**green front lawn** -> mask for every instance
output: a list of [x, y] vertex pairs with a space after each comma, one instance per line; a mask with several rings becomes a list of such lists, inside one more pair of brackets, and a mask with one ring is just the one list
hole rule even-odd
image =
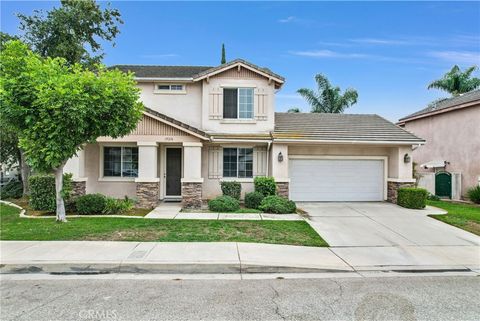
[[[50, 216], [54, 217], [57, 215], [53, 212], [37, 210], [32, 209], [29, 204], [28, 198], [23, 197], [18, 199], [9, 199], [8, 201], [13, 203], [23, 208], [27, 212], [24, 214], [31, 216]], [[152, 210], [150, 209], [133, 208], [118, 215], [127, 216], [146, 216]], [[76, 211], [67, 210], [66, 215], [78, 215]], [[95, 215], [101, 215], [100, 213]], [[84, 215], [87, 216], [89, 215]]]
[[449, 213], [445, 215], [430, 215], [431, 217], [460, 228], [480, 236], [480, 206], [478, 205], [465, 204], [448, 202], [444, 201], [432, 201], [428, 200], [426, 204], [433, 206], [444, 209]]
[[19, 209], [0, 203], [0, 240], [76, 240], [135, 241], [188, 242], [250, 242], [309, 246], [329, 246], [305, 221], [248, 221], [226, 220], [179, 220], [94, 217], [70, 218], [67, 223], [56, 223], [54, 218], [42, 218], [32, 219], [19, 217]]

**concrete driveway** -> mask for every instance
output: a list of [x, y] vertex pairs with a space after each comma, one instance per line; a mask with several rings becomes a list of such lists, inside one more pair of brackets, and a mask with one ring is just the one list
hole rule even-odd
[[426, 216], [432, 214], [441, 214], [438, 209], [430, 208], [423, 210], [409, 210], [396, 205], [382, 202], [366, 202], [364, 203], [298, 203], [299, 207], [307, 211], [311, 217], [307, 222], [331, 245], [330, 250], [356, 270], [365, 270], [374, 267], [381, 269], [388, 267], [392, 269], [425, 269], [442, 267], [443, 270], [468, 268], [479, 272], [480, 266], [480, 237]]
[[424, 246], [457, 246], [480, 245], [480, 237], [426, 216], [432, 214], [439, 214], [443, 212], [433, 208], [428, 208], [424, 210], [409, 210], [393, 204], [382, 202], [346, 202], [344, 203], [299, 203], [299, 207], [307, 211], [310, 216], [309, 224], [332, 246], [407, 246], [411, 245]]

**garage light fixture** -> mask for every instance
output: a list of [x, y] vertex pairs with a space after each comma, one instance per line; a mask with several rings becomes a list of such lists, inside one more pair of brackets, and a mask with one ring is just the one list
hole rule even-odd
[[280, 152], [279, 151], [278, 157], [278, 161], [281, 162], [283, 161], [283, 154]]
[[404, 155], [404, 163], [410, 163], [411, 159], [410, 155], [408, 153]]

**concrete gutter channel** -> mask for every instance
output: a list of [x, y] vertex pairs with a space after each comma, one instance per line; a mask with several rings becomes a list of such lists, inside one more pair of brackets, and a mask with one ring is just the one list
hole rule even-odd
[[347, 256], [343, 257], [337, 253], [338, 247], [327, 248], [233, 242], [217, 243], [203, 243], [173, 242], [169, 243], [149, 242], [117, 242], [41, 241], [0, 241], [0, 274], [94, 275], [99, 274], [238, 274], [242, 275], [253, 274], [292, 273], [336, 275], [340, 276], [360, 274], [394, 272], [398, 274], [425, 273], [466, 273], [474, 275], [480, 275], [480, 267], [478, 247], [467, 248], [468, 259], [457, 261], [443, 255], [428, 257], [422, 261], [421, 257], [408, 257], [403, 263], [397, 260], [386, 260], [384, 264], [353, 264]]

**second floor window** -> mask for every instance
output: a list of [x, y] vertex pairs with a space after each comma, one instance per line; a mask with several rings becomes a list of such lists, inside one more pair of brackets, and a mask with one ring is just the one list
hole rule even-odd
[[103, 173], [104, 177], [138, 177], [138, 147], [118, 147], [104, 147], [103, 150], [104, 154], [103, 163]]
[[223, 88], [223, 119], [253, 119], [253, 102], [254, 88]]
[[167, 92], [184, 92], [185, 90], [185, 85], [181, 84], [156, 84], [155, 87], [155, 91], [160, 93]]

